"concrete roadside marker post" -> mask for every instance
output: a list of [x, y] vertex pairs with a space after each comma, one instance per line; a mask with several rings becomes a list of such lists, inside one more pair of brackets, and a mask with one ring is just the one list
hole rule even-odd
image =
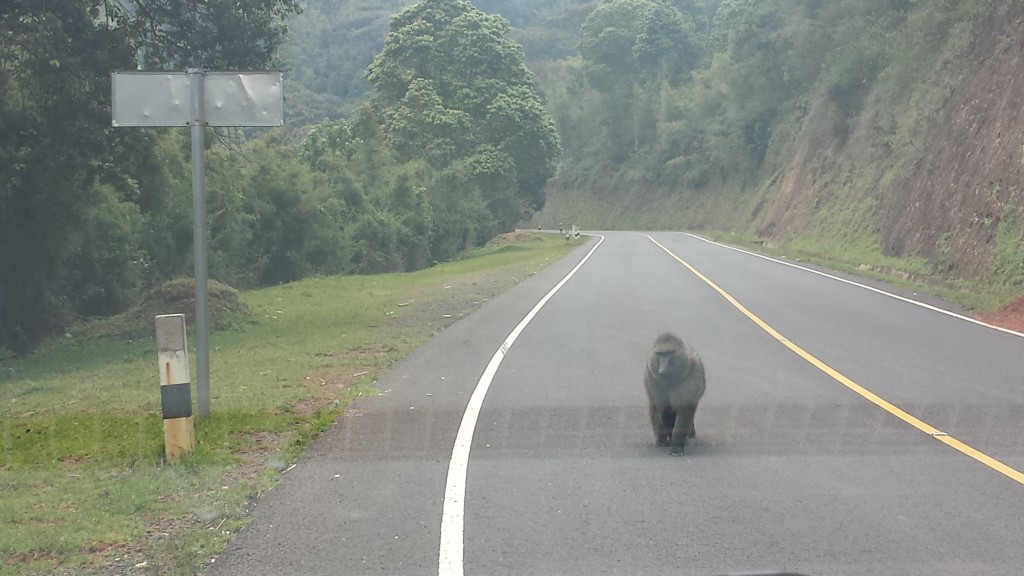
[[194, 429], [192, 416], [191, 382], [184, 314], [156, 316], [156, 336], [161, 389], [161, 400], [164, 428], [165, 454], [169, 463], [176, 464], [183, 454], [190, 454], [194, 448]]

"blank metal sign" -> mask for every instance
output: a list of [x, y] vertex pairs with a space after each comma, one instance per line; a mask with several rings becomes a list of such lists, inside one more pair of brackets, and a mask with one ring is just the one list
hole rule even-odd
[[[192, 122], [190, 73], [182, 72], [114, 71], [112, 75], [112, 124], [119, 127], [160, 126], [188, 126]], [[283, 104], [282, 73], [278, 71], [256, 72], [201, 72], [204, 82], [204, 110], [205, 124], [209, 126], [283, 126]]]

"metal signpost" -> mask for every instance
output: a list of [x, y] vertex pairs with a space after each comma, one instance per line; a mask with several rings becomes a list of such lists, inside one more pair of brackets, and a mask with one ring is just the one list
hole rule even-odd
[[197, 389], [199, 417], [210, 416], [207, 286], [207, 241], [205, 177], [204, 130], [206, 126], [283, 126], [283, 81], [281, 71], [235, 72], [214, 72], [197, 69], [190, 69], [183, 72], [112, 71], [112, 125], [116, 127], [191, 127], [191, 151], [193, 186], [193, 209], [196, 311], [196, 347]]

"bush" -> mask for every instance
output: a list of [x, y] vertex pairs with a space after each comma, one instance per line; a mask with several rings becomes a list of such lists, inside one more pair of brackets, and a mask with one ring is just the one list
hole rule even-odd
[[[184, 314], [189, 325], [194, 327], [195, 315], [195, 283], [193, 279], [176, 279], [165, 283], [146, 293], [141, 301], [126, 312], [112, 317], [88, 322], [83, 329], [87, 337], [131, 340], [152, 336], [154, 332], [154, 319], [156, 315], [171, 314]], [[224, 330], [237, 329], [252, 321], [251, 311], [241, 299], [238, 291], [227, 285], [211, 280], [208, 284], [208, 300], [209, 324], [212, 330]]]

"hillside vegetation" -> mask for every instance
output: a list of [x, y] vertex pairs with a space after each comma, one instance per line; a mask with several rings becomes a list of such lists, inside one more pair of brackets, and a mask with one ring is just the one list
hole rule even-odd
[[[530, 0], [518, 2], [476, 0], [474, 6], [507, 17], [557, 127], [563, 151], [555, 178], [548, 183], [545, 207], [526, 223], [551, 227], [572, 222], [591, 229], [696, 229], [721, 232], [841, 265], [982, 288], [996, 299], [969, 303], [986, 309], [1024, 291], [1024, 197], [1021, 192], [1024, 134], [1020, 72], [1023, 1], [883, 0]], [[299, 91], [318, 92], [343, 103], [359, 101], [359, 94], [325, 88], [328, 83], [367, 87], [362, 71], [378, 46], [389, 6], [412, 1], [379, 2], [319, 0], [294, 20], [290, 54]], [[347, 54], [363, 53], [341, 65], [321, 66], [323, 53], [337, 56], [342, 45]]]
[[[1024, 3], [985, 1], [884, 2], [783, 0], [772, 2], [726, 0], [715, 12], [703, 62], [679, 81], [636, 76], [631, 87], [606, 87], [587, 74], [592, 67], [610, 65], [606, 55], [590, 55], [544, 63], [543, 85], [562, 135], [565, 154], [558, 178], [549, 188], [547, 210], [537, 215], [536, 222], [572, 221], [584, 227], [695, 229], [734, 232], [774, 246], [839, 261], [863, 269], [900, 270], [900, 274], [985, 286], [1006, 298], [1024, 290], [1024, 230], [1022, 85], [1020, 81]], [[606, 24], [598, 16], [603, 10], [640, 10], [640, 0], [606, 1], [583, 23], [581, 49], [590, 37], [623, 33], [621, 16]], [[645, 32], [636, 26], [624, 35], [640, 55]], [[621, 70], [639, 68], [632, 61]]]

